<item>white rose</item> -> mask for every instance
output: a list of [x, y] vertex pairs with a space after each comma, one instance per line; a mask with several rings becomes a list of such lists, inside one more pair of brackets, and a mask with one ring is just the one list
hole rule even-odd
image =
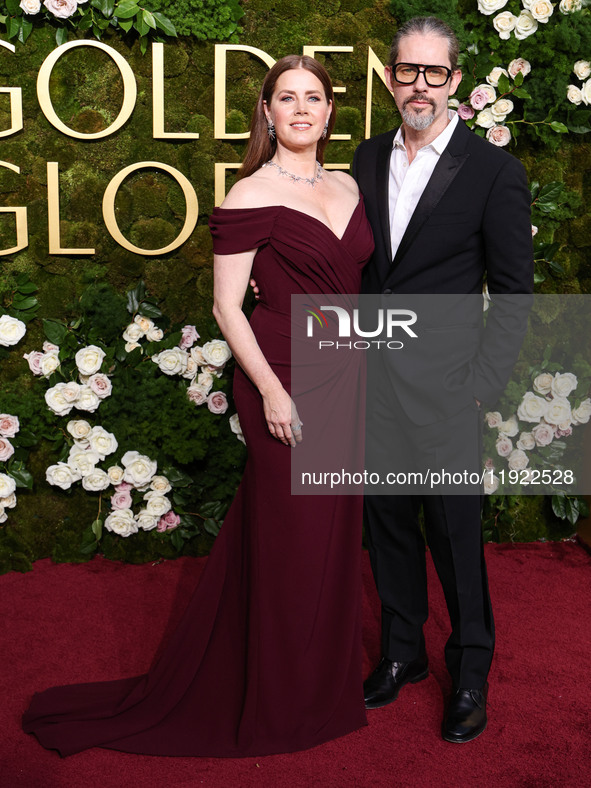
[[499, 78], [503, 75], [509, 77], [508, 71], [502, 67], [498, 66], [493, 68], [489, 75], [486, 77], [486, 81], [493, 87], [498, 87]]
[[60, 382], [53, 387], [48, 389], [45, 393], [45, 401], [50, 410], [60, 416], [67, 415], [72, 409], [73, 405], [64, 398], [63, 391], [67, 384]]
[[584, 424], [588, 423], [591, 417], [591, 399], [587, 398], [581, 402], [579, 406], [575, 408], [572, 412], [573, 424], [576, 423], [577, 425]]
[[20, 425], [18, 417], [10, 414], [0, 413], [0, 436], [9, 438], [14, 437], [17, 435], [20, 429]]
[[90, 448], [98, 454], [101, 460], [104, 460], [106, 456], [116, 451], [118, 443], [114, 435], [103, 428], [99, 426], [95, 426], [88, 437]]
[[125, 347], [125, 349], [126, 353], [130, 353], [137, 348], [141, 348], [140, 344], [136, 342], [126, 342]]
[[489, 428], [495, 428], [499, 426], [503, 421], [502, 416], [500, 412], [487, 412], [485, 415], [485, 419]]
[[154, 322], [150, 319], [144, 316], [138, 314], [134, 318], [134, 322], [141, 330], [144, 336], [145, 335], [154, 328]]
[[557, 372], [553, 378], [551, 387], [552, 393], [555, 397], [567, 397], [578, 387], [578, 378], [572, 373], [559, 373]]
[[508, 99], [502, 98], [493, 104], [491, 108], [491, 112], [494, 118], [498, 122], [503, 121], [507, 115], [513, 111], [514, 105], [512, 101]]
[[526, 392], [518, 408], [517, 415], [518, 419], [522, 421], [533, 423], [539, 422], [546, 414], [548, 407], [547, 401], [537, 396], [531, 392]]
[[532, 238], [536, 236], [538, 232], [538, 227], [532, 224], [531, 226]]
[[201, 350], [205, 363], [212, 366], [219, 367], [226, 363], [231, 358], [232, 354], [228, 345], [224, 340], [216, 340], [218, 339], [205, 343]]
[[449, 98], [448, 101], [448, 108], [452, 109], [456, 109], [459, 107], [460, 103], [459, 99], [453, 98]]
[[582, 0], [561, 0], [559, 5], [559, 9], [561, 13], [566, 14], [572, 13], [578, 11], [583, 7]]
[[567, 86], [567, 97], [568, 101], [576, 105], [580, 105], [583, 101], [583, 95], [581, 89], [576, 86], [572, 84]]
[[16, 488], [16, 483], [14, 479], [6, 474], [0, 472], [0, 499], [5, 499], [10, 497], [15, 492]]
[[511, 453], [508, 458], [508, 466], [510, 470], [522, 470], [526, 468], [529, 462], [529, 459], [523, 450], [519, 449], [514, 449]]
[[529, 11], [523, 11], [517, 21], [514, 32], [517, 39], [522, 40], [528, 37], [536, 32], [538, 28], [538, 23]]
[[195, 345], [189, 351], [192, 358], [194, 358], [196, 362], [199, 366], [203, 366], [207, 363], [204, 358], [201, 346]]
[[509, 419], [505, 421], [498, 425], [499, 433], [508, 437], [512, 437], [516, 436], [519, 432], [519, 428], [517, 419], [516, 415], [512, 415]]
[[511, 139], [511, 133], [507, 126], [501, 125], [495, 125], [488, 129], [486, 135], [486, 139], [493, 144], [500, 147], [507, 145]]
[[124, 474], [124, 469], [119, 466], [115, 465], [107, 468], [107, 473], [112, 485], [116, 486], [123, 482]]
[[44, 377], [48, 378], [60, 365], [59, 357], [57, 352], [52, 351], [44, 354], [40, 361], [40, 367], [41, 373]]
[[545, 422], [541, 422], [532, 429], [532, 435], [537, 446], [541, 447], [549, 445], [554, 439], [554, 428]]
[[495, 125], [495, 121], [490, 108], [485, 108], [478, 113], [475, 120], [476, 125], [487, 129], [491, 128]]
[[551, 373], [542, 373], [535, 378], [533, 382], [533, 387], [536, 392], [542, 395], [548, 395], [552, 389], [552, 385], [554, 378]]
[[5, 513], [4, 508], [4, 507], [0, 505], [0, 524], [2, 524], [6, 522], [9, 516]]
[[508, 66], [508, 71], [510, 76], [514, 79], [519, 72], [523, 73], [524, 77], [528, 75], [531, 71], [531, 66], [530, 62], [520, 57], [511, 61]]
[[74, 14], [77, 9], [77, 4], [76, 0], [44, 0], [44, 5], [52, 14], [58, 18], [68, 18]]
[[495, 493], [499, 486], [499, 478], [490, 472], [486, 472], [484, 479], [484, 495], [491, 495]]
[[188, 354], [187, 359], [187, 366], [185, 370], [182, 374], [182, 377], [189, 380], [193, 380], [197, 376], [199, 367], [196, 362], [190, 354]]
[[87, 384], [100, 399], [104, 399], [112, 394], [112, 384], [109, 378], [104, 373], [96, 373], [88, 377]]
[[15, 493], [14, 493], [1, 499], [1, 506], [5, 509], [11, 508], [15, 508], [17, 504], [17, 498]]
[[578, 60], [574, 65], [573, 70], [578, 79], [582, 80], [586, 80], [591, 74], [591, 65], [590, 61], [584, 60]]
[[158, 342], [162, 340], [164, 335], [163, 330], [155, 326], [154, 326], [146, 332], [146, 339], [151, 342]]
[[532, 432], [521, 432], [519, 439], [516, 444], [517, 448], [525, 451], [529, 451], [533, 449], [536, 444], [535, 439]]
[[50, 485], [57, 486], [64, 490], [69, 489], [74, 482], [80, 480], [81, 476], [78, 472], [74, 471], [67, 463], [59, 462], [58, 464], [50, 466], [46, 470], [46, 480]]
[[165, 374], [172, 375], [183, 374], [187, 367], [188, 361], [188, 353], [180, 348], [176, 347], [161, 352], [152, 356], [152, 361], [158, 365], [160, 370]]
[[512, 31], [515, 29], [518, 18], [508, 10], [497, 15], [493, 20], [493, 26], [498, 33], [501, 40], [508, 40]]
[[81, 349], [76, 353], [75, 358], [76, 364], [80, 373], [83, 375], [91, 375], [99, 371], [106, 353], [100, 348], [94, 345], [90, 345]]
[[486, 15], [490, 15], [504, 7], [507, 4], [508, 0], [478, 0], [478, 9], [482, 14]]
[[483, 91], [488, 97], [488, 103], [493, 103], [497, 98], [495, 89], [491, 85], [487, 83], [482, 83], [477, 85], [472, 92], [473, 93], [477, 91]]
[[140, 455], [137, 451], [130, 451], [123, 455], [122, 459], [122, 463], [125, 469], [124, 477], [124, 481], [129, 483], [137, 487], [148, 484], [157, 471], [157, 462], [144, 455]]
[[44, 355], [44, 354], [39, 351], [32, 351], [31, 353], [25, 354], [23, 356], [27, 362], [31, 371], [35, 375], [41, 375], [41, 361]]
[[230, 426], [232, 431], [242, 443], [246, 443], [241, 427], [238, 414], [237, 413], [232, 415], [229, 419]]
[[144, 500], [147, 501], [146, 510], [152, 515], [156, 517], [160, 517], [167, 513], [172, 507], [171, 501], [165, 496], [156, 491], [150, 491], [144, 495]]
[[547, 0], [534, 0], [530, 4], [528, 9], [534, 19], [542, 23], [547, 23], [548, 19], [553, 13], [553, 4]]
[[92, 472], [82, 477], [82, 486], [86, 491], [95, 492], [107, 489], [111, 483], [109, 477], [106, 472], [101, 469], [95, 468]]
[[163, 495], [169, 492], [172, 488], [172, 487], [168, 479], [164, 476], [159, 476], [157, 475], [152, 477], [150, 485], [151, 489]]
[[94, 391], [89, 386], [83, 385], [80, 390], [79, 396], [75, 404], [76, 408], [83, 411], [92, 412], [96, 411], [99, 406], [101, 401]]
[[138, 525], [131, 509], [121, 509], [112, 512], [106, 519], [104, 524], [106, 529], [119, 535], [125, 537], [138, 532]]
[[26, 327], [23, 322], [15, 318], [5, 314], [5, 315], [0, 316], [0, 345], [6, 347], [16, 345], [24, 336], [26, 332]]
[[84, 420], [70, 420], [66, 426], [67, 430], [77, 442], [85, 441], [86, 442], [92, 428], [88, 422]]
[[77, 383], [72, 381], [65, 384], [65, 385], [61, 391], [64, 398], [67, 402], [71, 403], [75, 403], [78, 399], [81, 391], [81, 386]]
[[204, 404], [207, 400], [208, 392], [207, 388], [199, 384], [192, 384], [187, 389], [187, 395], [190, 400], [196, 405], [200, 405]]
[[21, 0], [19, 4], [24, 13], [30, 15], [37, 14], [41, 9], [41, 4], [40, 0]]
[[197, 377], [196, 383], [201, 386], [204, 390], [208, 395], [213, 385], [213, 375], [209, 372], [201, 372]]
[[76, 473], [83, 477], [93, 472], [96, 466], [101, 459], [97, 453], [91, 450], [87, 450], [79, 446], [75, 445], [70, 450], [67, 465]]
[[581, 89], [582, 97], [583, 102], [587, 105], [591, 104], [591, 79], [588, 79], [583, 85]]
[[513, 450], [513, 446], [511, 440], [506, 436], [500, 436], [495, 445], [498, 454], [502, 457], [508, 457]]
[[132, 323], [127, 326], [122, 335], [122, 337], [126, 342], [131, 343], [137, 343], [144, 336], [144, 332], [142, 330], [140, 326], [135, 323]]
[[566, 422], [570, 423], [572, 419], [571, 406], [567, 399], [563, 397], [554, 397], [548, 404], [546, 413], [544, 415], [545, 420], [550, 424], [557, 425]]
[[157, 525], [160, 517], [152, 515], [147, 509], [143, 509], [137, 514], [135, 518], [138, 528], [147, 531], [154, 529]]

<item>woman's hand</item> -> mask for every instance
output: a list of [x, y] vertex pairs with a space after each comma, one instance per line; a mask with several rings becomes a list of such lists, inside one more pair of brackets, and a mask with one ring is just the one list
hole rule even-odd
[[288, 393], [282, 387], [270, 394], [263, 395], [263, 403], [264, 413], [270, 433], [284, 444], [293, 447], [302, 441], [302, 424], [299, 418], [296, 407]]

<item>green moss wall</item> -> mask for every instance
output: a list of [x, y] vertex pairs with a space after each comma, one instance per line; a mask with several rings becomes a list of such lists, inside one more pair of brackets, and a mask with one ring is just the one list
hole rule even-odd
[[[17, 44], [16, 55], [0, 47], [0, 84], [23, 88], [24, 131], [0, 141], [0, 159], [20, 166], [20, 176], [0, 168], [0, 205], [28, 207], [29, 247], [13, 257], [0, 257], [0, 292], [5, 299], [18, 272], [26, 272], [39, 287], [40, 317], [69, 316], [87, 283], [104, 280], [122, 292], [142, 277], [171, 320], [203, 325], [211, 321], [212, 253], [207, 218], [213, 207], [214, 163], [240, 161], [245, 142], [216, 140], [213, 133], [214, 81], [214, 44], [183, 38], [165, 45], [166, 130], [200, 133], [198, 141], [169, 141], [152, 139], [152, 84], [150, 51], [142, 57], [137, 43], [106, 35], [105, 42], [123, 55], [135, 74], [139, 93], [133, 116], [121, 131], [103, 140], [84, 142], [68, 137], [54, 129], [41, 113], [36, 95], [36, 79], [42, 61], [55, 47], [54, 30], [47, 28], [35, 31], [25, 45]], [[320, 0], [312, 5], [304, 0], [247, 0], [239, 42], [263, 49], [276, 59], [310, 45], [354, 46], [354, 52], [322, 55], [335, 84], [347, 88], [338, 98], [337, 133], [352, 135], [351, 141], [332, 141], [327, 148], [327, 162], [349, 162], [364, 133], [368, 45], [384, 63], [396, 25], [387, 0]], [[120, 248], [105, 230], [101, 214], [102, 195], [110, 179], [128, 164], [144, 160], [163, 161], [189, 177], [199, 198], [199, 223], [185, 246], [164, 257], [143, 257]], [[540, 227], [540, 237], [562, 244], [556, 258], [564, 266], [564, 276], [547, 279], [542, 288], [550, 292], [591, 292], [591, 229], [587, 207], [591, 198], [591, 144], [583, 137], [565, 138], [557, 154], [520, 143], [517, 152], [533, 180], [564, 180], [571, 194], [563, 213]], [[9, 524], [0, 529], [0, 545], [14, 569], [34, 558], [53, 555], [58, 560], [75, 560], [81, 533], [93, 517], [94, 502], [82, 491], [66, 497], [44, 483], [44, 469], [52, 458], [46, 441], [30, 457], [37, 484], [34, 493], [20, 492], [18, 507], [10, 512]], [[117, 69], [109, 57], [94, 48], [79, 48], [63, 56], [53, 71], [50, 94], [58, 115], [72, 128], [94, 133], [113, 121], [121, 107], [122, 83]], [[116, 210], [120, 229], [136, 246], [160, 248], [177, 236], [184, 221], [184, 201], [178, 185], [164, 173], [146, 170], [127, 179], [117, 195]], [[228, 56], [227, 131], [245, 131], [266, 68], [259, 60], [241, 52]], [[0, 410], [10, 410], [12, 402], [25, 402], [36, 384], [20, 355], [43, 342], [39, 320], [31, 324], [26, 341], [1, 364]], [[48, 254], [46, 161], [59, 161], [62, 246], [95, 247], [94, 256], [53, 256]], [[529, 539], [563, 534], [544, 502], [532, 498], [519, 504], [514, 533], [503, 532], [504, 538]], [[372, 134], [384, 132], [398, 121], [392, 98], [376, 76], [373, 95]], [[157, 557], [147, 534], [138, 534], [113, 546], [111, 555], [136, 561]], [[12, 218], [0, 215], [0, 249], [16, 242]], [[0, 94], [0, 129], [10, 124], [8, 97]]]

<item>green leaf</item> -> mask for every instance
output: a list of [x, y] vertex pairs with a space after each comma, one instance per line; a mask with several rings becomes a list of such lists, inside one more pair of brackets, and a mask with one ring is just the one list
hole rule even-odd
[[153, 16], [156, 22], [157, 27], [161, 29], [165, 34], [171, 36], [176, 37], [177, 33], [173, 23], [165, 16], [159, 12], [153, 12]]
[[21, 284], [17, 284], [17, 292], [23, 294], [30, 294], [34, 292], [37, 292], [39, 288], [38, 288], [36, 284], [30, 281], [26, 281]]
[[84, 31], [90, 29], [93, 25], [93, 20], [90, 14], [82, 18], [80, 22], [77, 25], [78, 30]]
[[155, 30], [157, 26], [156, 21], [152, 13], [146, 9], [142, 9], [142, 18], [146, 25]]
[[141, 37], [145, 37], [149, 32], [150, 28], [146, 23], [143, 18], [143, 13], [140, 9], [134, 20], [134, 27], [138, 32]]
[[537, 205], [539, 208], [541, 204], [552, 203], [556, 203], [561, 196], [564, 190], [564, 183], [561, 181], [554, 181], [545, 185], [540, 191]]
[[524, 75], [522, 71], [520, 71], [515, 75], [514, 82], [515, 86], [518, 87], [522, 85], [524, 80]]
[[109, 17], [113, 14], [113, 10], [115, 5], [115, 0], [92, 0], [91, 5], [101, 11], [105, 15], [103, 16]]
[[38, 304], [38, 299], [33, 296], [19, 296], [18, 294], [14, 297], [12, 305], [14, 309], [23, 311], [32, 308]]
[[21, 24], [21, 17], [12, 18], [12, 17], [7, 20], [7, 35], [8, 39], [17, 37], [19, 35]]
[[6, 0], [6, 7], [10, 15], [15, 15], [22, 11], [20, 11], [20, 0]]
[[564, 124], [558, 121], [554, 121], [550, 124], [553, 131], [554, 131], [558, 133], [568, 133], [568, 127]]
[[556, 516], [560, 519], [566, 519], [567, 516], [566, 511], [566, 497], [563, 495], [554, 495], [551, 499], [552, 510]]
[[178, 551], [182, 550], [184, 543], [181, 533], [180, 534], [177, 528], [170, 533], [170, 539], [172, 544], [174, 548]]
[[506, 75], [502, 74], [501, 75], [498, 82], [498, 88], [499, 92], [503, 94], [511, 92], [512, 88], [509, 78]]
[[132, 0], [124, 0], [117, 5], [114, 11], [114, 15], [119, 19], [126, 19], [134, 17], [137, 14], [141, 12], [137, 4]]
[[23, 43], [25, 43], [30, 35], [33, 29], [33, 23], [25, 15], [22, 19], [21, 28], [19, 35], [19, 40]]
[[194, 480], [192, 476], [177, 468], [173, 467], [165, 467], [162, 472], [174, 487], [186, 487], [193, 483]]
[[93, 533], [96, 537], [97, 541], [100, 541], [102, 534], [103, 523], [102, 520], [97, 518], [92, 524], [91, 527]]
[[32, 474], [24, 468], [12, 468], [8, 474], [13, 478], [15, 482], [17, 487], [22, 488], [33, 489], [33, 478]]
[[204, 523], [204, 527], [205, 531], [211, 535], [215, 536], [219, 533], [220, 527], [217, 521], [212, 518], [207, 518]]
[[58, 46], [59, 46], [67, 42], [68, 38], [68, 33], [66, 27], [61, 27], [56, 30], [55, 40]]
[[577, 498], [565, 497], [565, 504], [566, 518], [571, 525], [575, 526], [579, 517], [579, 502]]
[[143, 35], [140, 39], [140, 51], [144, 56], [146, 52], [148, 47], [148, 39], [147, 35]]
[[523, 88], [517, 88], [511, 93], [516, 97], [522, 99], [531, 99], [531, 95], [528, 92], [528, 91]]
[[539, 193], [540, 187], [540, 183], [537, 181], [532, 181], [530, 185], [530, 190], [532, 199], [532, 203], [535, 200]]
[[67, 329], [65, 325], [57, 321], [48, 319], [43, 319], [43, 326], [45, 335], [50, 342], [57, 345], [61, 345], [67, 333]]
[[133, 19], [128, 19], [130, 20], [120, 20], [119, 25], [125, 32], [129, 32], [133, 25]]
[[151, 318], [160, 318], [163, 314], [161, 310], [155, 305], [149, 302], [144, 302], [139, 305], [137, 310], [140, 315]]
[[581, 134], [585, 134], [591, 131], [591, 127], [589, 126], [581, 125], [577, 126], [568, 124], [568, 130], [574, 133]]

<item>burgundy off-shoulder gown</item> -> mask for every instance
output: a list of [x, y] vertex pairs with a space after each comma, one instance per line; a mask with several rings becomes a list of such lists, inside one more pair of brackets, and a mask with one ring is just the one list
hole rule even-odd
[[[142, 754], [182, 756], [246, 756], [288, 752], [308, 748], [355, 730], [366, 723], [362, 689], [360, 608], [361, 497], [290, 495], [290, 449], [271, 436], [264, 419], [260, 394], [238, 366], [234, 378], [234, 396], [249, 454], [242, 482], [213, 548], [200, 581], [177, 628], [147, 674], [113, 681], [54, 687], [35, 695], [23, 719], [23, 730], [34, 734], [44, 747], [58, 750], [62, 757], [95, 746]], [[215, 253], [230, 254], [257, 248], [253, 272], [263, 294], [250, 323], [265, 357], [288, 390], [290, 379], [290, 294], [295, 293], [359, 293], [361, 270], [373, 250], [373, 238], [360, 200], [341, 239], [316, 218], [283, 206], [246, 209], [215, 209], [210, 221]]]

